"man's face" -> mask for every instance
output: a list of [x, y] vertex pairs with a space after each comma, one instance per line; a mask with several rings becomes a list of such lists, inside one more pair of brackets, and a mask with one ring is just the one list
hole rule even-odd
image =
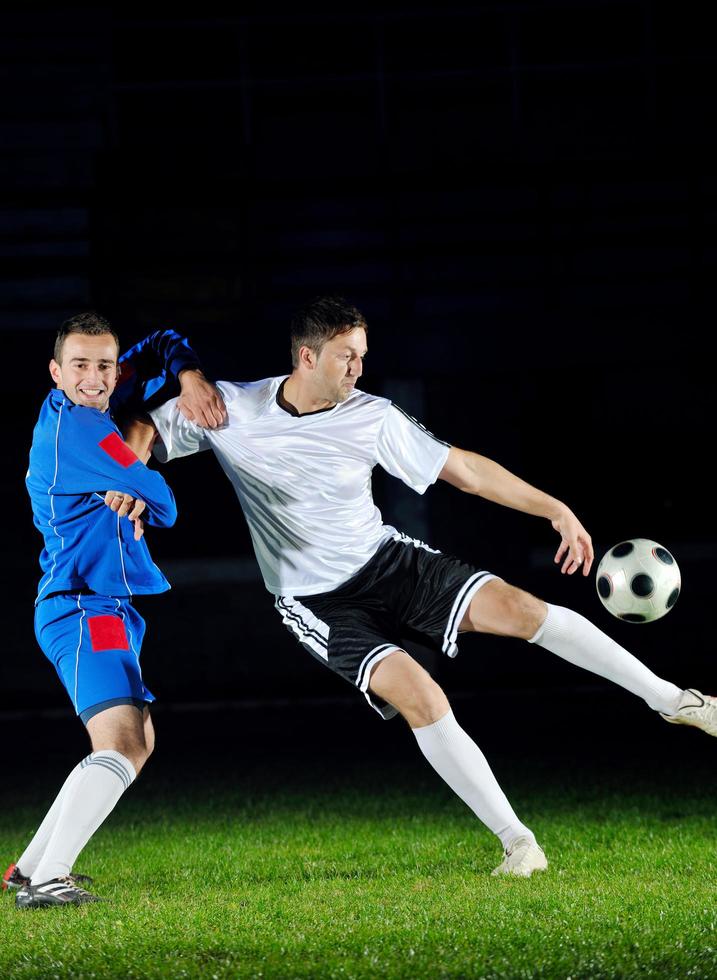
[[367, 351], [366, 332], [361, 326], [338, 335], [324, 345], [316, 362], [316, 369], [315, 379], [319, 395], [329, 401], [336, 403], [343, 402], [348, 398], [362, 374], [364, 357]]
[[64, 339], [61, 364], [51, 359], [50, 372], [55, 384], [76, 404], [97, 409], [103, 412], [107, 410], [110, 397], [116, 385], [118, 377], [118, 351], [114, 338], [110, 335], [91, 336], [78, 333], [71, 333]]

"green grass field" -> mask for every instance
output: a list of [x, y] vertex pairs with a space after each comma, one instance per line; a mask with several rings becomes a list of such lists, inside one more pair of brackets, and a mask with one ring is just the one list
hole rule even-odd
[[[538, 832], [550, 861], [550, 870], [529, 880], [495, 879], [488, 874], [501, 858], [496, 842], [412, 754], [409, 735], [400, 732], [391, 761], [369, 746], [373, 763], [364, 758], [342, 768], [318, 750], [308, 762], [291, 748], [268, 757], [250, 757], [227, 772], [227, 758], [207, 760], [179, 750], [191, 744], [188, 736], [134, 787], [83, 854], [76, 869], [93, 875], [105, 903], [81, 908], [17, 912], [7, 894], [0, 902], [0, 974], [4, 977], [522, 977], [717, 977], [717, 896], [714, 768], [697, 732], [660, 732], [655, 751], [648, 740], [619, 765], [595, 752], [583, 768], [584, 751], [543, 744], [530, 759], [511, 754], [493, 761], [517, 809]], [[0, 820], [2, 860], [16, 858], [39, 816], [57, 770], [54, 757], [43, 772], [22, 783], [13, 806], [6, 797]], [[671, 733], [703, 754], [684, 767], [678, 753], [662, 755]]]

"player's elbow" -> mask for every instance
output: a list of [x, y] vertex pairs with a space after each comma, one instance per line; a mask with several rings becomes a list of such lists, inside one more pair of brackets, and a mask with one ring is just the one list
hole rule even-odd
[[176, 503], [173, 496], [170, 491], [170, 496], [151, 507], [149, 518], [149, 523], [156, 527], [163, 528], [170, 528], [175, 524], [178, 513]]
[[481, 479], [480, 468], [476, 465], [479, 459], [475, 454], [452, 447], [445, 465], [438, 477], [444, 480], [463, 492], [475, 494], [481, 494]]

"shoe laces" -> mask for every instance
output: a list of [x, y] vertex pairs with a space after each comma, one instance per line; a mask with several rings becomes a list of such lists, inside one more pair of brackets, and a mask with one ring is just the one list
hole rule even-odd
[[69, 887], [73, 888], [77, 892], [86, 895], [90, 894], [88, 891], [77, 884], [76, 880], [72, 874], [67, 874], [69, 875], [60, 876], [57, 880]]

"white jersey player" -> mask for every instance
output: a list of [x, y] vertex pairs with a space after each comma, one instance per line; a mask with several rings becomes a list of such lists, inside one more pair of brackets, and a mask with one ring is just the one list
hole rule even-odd
[[[594, 555], [589, 534], [566, 504], [534, 488], [489, 459], [443, 443], [389, 401], [357, 390], [367, 346], [367, 326], [360, 312], [337, 297], [323, 297], [303, 309], [292, 322], [292, 374], [251, 383], [218, 383], [228, 411], [227, 425], [210, 431], [188, 421], [171, 401], [150, 414], [159, 437], [156, 454], [166, 460], [211, 448], [234, 486], [247, 521], [262, 574], [284, 623], [308, 651], [361, 690], [371, 705], [387, 719], [398, 712], [406, 719], [429, 763], [502, 842], [505, 857], [494, 873], [528, 876], [548, 865], [532, 831], [515, 814], [478, 747], [458, 724], [443, 691], [399, 643], [407, 629], [429, 646], [455, 657], [459, 633], [471, 631], [522, 638], [621, 685], [672, 722], [695, 725], [717, 735], [717, 701], [662, 680], [578, 613], [544, 602], [488, 572], [441, 553], [383, 523], [371, 494], [371, 472], [376, 463], [421, 494], [439, 477], [466, 492], [548, 520], [561, 538], [555, 557], [564, 574], [589, 573]], [[128, 437], [139, 452], [145, 451], [154, 433], [140, 425]]]

